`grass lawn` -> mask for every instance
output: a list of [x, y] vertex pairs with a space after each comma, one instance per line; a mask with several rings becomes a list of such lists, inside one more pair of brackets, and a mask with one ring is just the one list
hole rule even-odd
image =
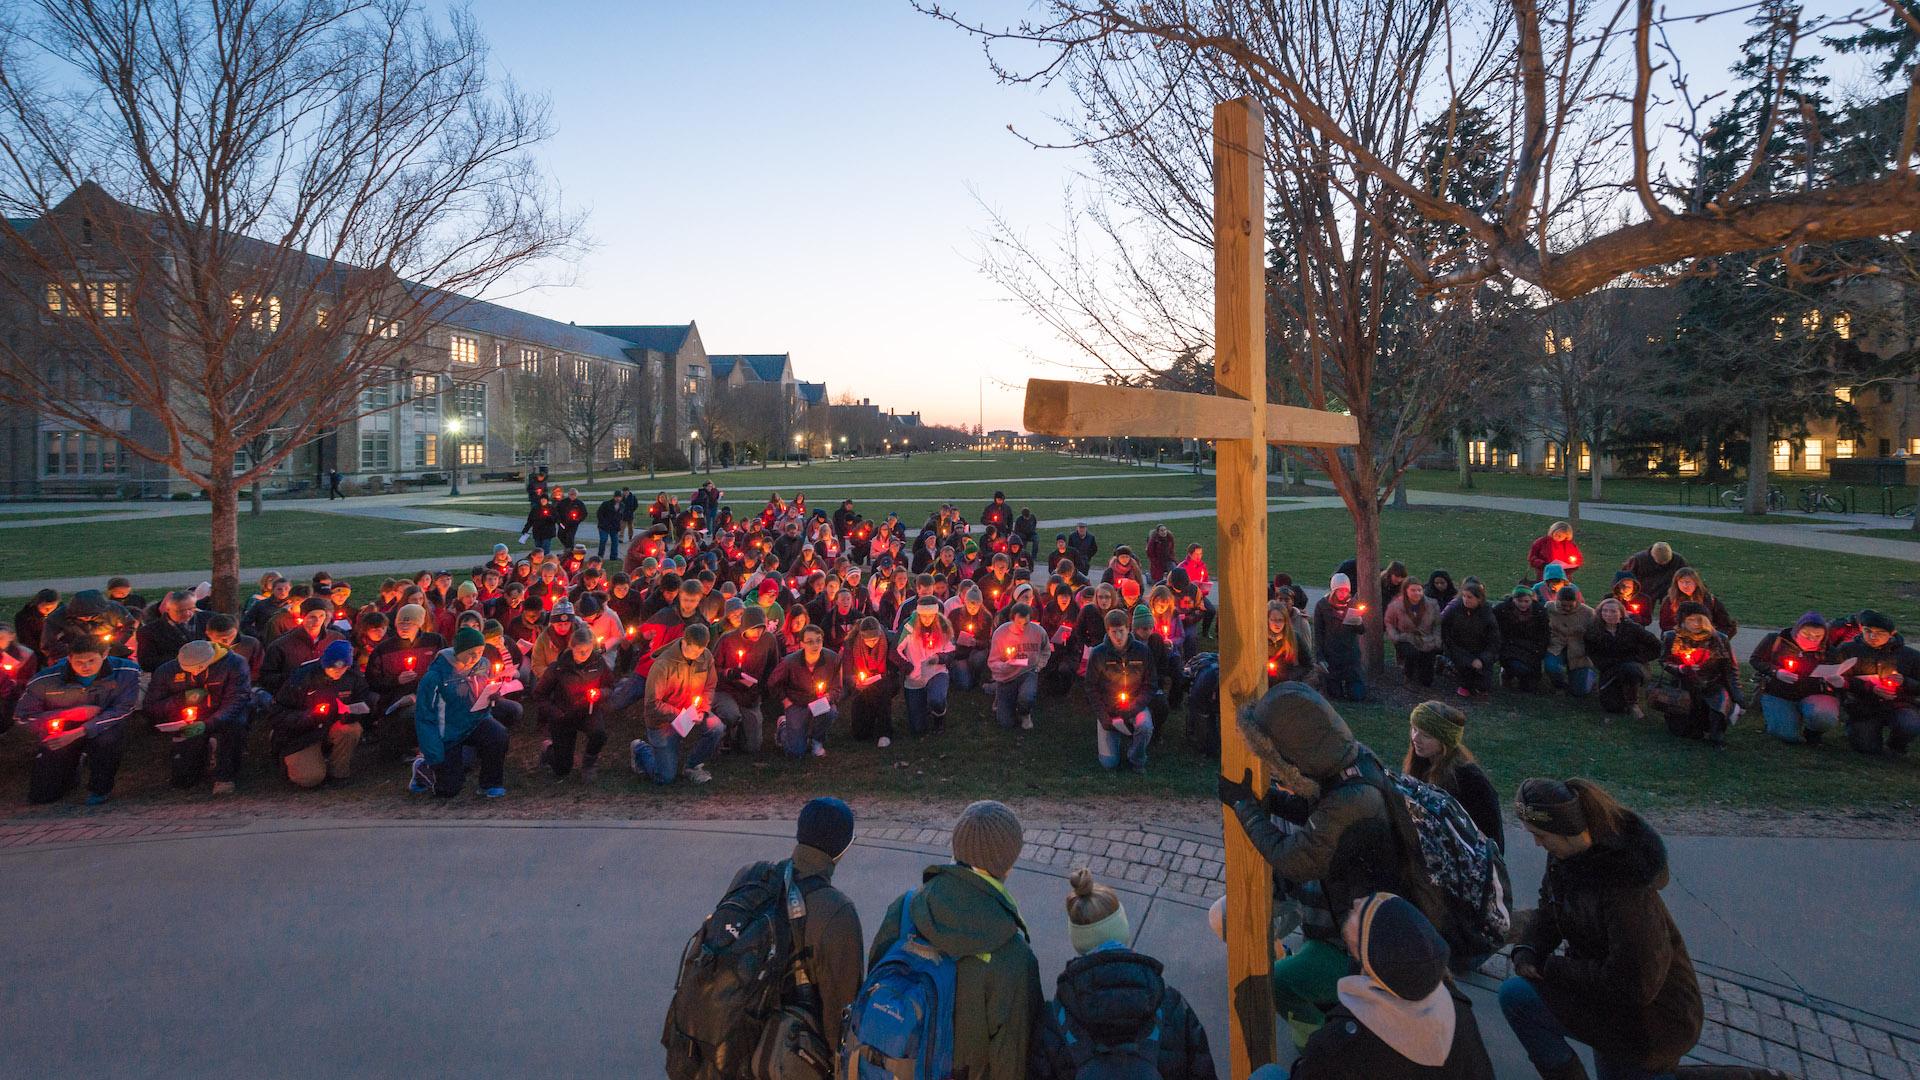
[[[1674, 534], [1664, 530], [1584, 522], [1576, 533], [1590, 565], [1574, 576], [1589, 593], [1605, 594], [1615, 569], [1628, 556], [1663, 538], [1670, 541], [1744, 625], [1784, 626], [1810, 608], [1836, 615], [1874, 606], [1904, 624], [1920, 623], [1920, 563], [1709, 537]], [[1526, 570], [1526, 550], [1552, 519], [1545, 516], [1460, 508], [1416, 508], [1383, 514], [1382, 559], [1399, 559], [1422, 580], [1435, 568], [1449, 569], [1457, 582], [1469, 574], [1479, 576], [1493, 594], [1505, 593]], [[1270, 514], [1270, 566], [1310, 585], [1323, 585], [1335, 566], [1352, 555], [1352, 529], [1344, 509], [1314, 509]]]
[[[641, 730], [633, 717], [614, 718], [597, 785], [555, 784], [535, 767], [540, 737], [524, 725], [515, 733], [509, 758], [506, 800], [494, 804], [468, 796], [443, 803], [405, 796], [406, 766], [396, 757], [363, 744], [355, 786], [315, 793], [293, 792], [267, 769], [265, 728], [257, 723], [240, 796], [219, 805], [224, 812], [272, 814], [279, 810], [377, 816], [443, 811], [458, 817], [674, 813], [679, 805], [710, 815], [773, 798], [808, 796], [820, 792], [888, 801], [909, 815], [919, 803], [996, 799], [1139, 799], [1146, 814], [1155, 799], [1204, 808], [1213, 800], [1215, 763], [1186, 748], [1184, 709], [1155, 742], [1147, 775], [1107, 774], [1094, 761], [1092, 731], [1078, 698], [1043, 698], [1032, 733], [996, 728], [984, 695], [956, 693], [945, 734], [918, 741], [903, 736], [888, 750], [848, 743], [840, 727], [825, 760], [789, 761], [775, 752], [754, 759], [724, 754], [714, 765], [715, 782], [703, 787], [679, 786], [664, 792], [636, 780], [625, 763], [627, 745]], [[1734, 729], [1724, 753], [1669, 738], [1656, 721], [1604, 723], [1594, 706], [1557, 697], [1500, 694], [1471, 706], [1470, 742], [1504, 795], [1530, 775], [1586, 775], [1603, 781], [1635, 808], [1654, 810], [1706, 810], [1911, 812], [1920, 799], [1920, 760], [1870, 760], [1831, 743], [1818, 749], [1775, 745], [1747, 718]], [[204, 791], [186, 794], [167, 787], [164, 739], [143, 731], [132, 738], [114, 802], [130, 808], [209, 804]], [[1391, 701], [1341, 707], [1359, 736], [1392, 764], [1405, 750], [1408, 708], [1416, 698], [1390, 688]], [[0, 817], [34, 812], [23, 801], [31, 749], [23, 734], [0, 738]], [[896, 727], [903, 727], [903, 709], [895, 700]]]
[[[54, 524], [38, 528], [0, 531], [0, 546], [12, 547], [0, 572], [13, 579], [177, 571], [201, 575], [210, 560], [208, 518], [199, 515], [90, 525], [84, 523]], [[481, 553], [509, 534], [480, 530], [451, 534], [410, 534], [422, 524], [334, 514], [275, 510], [256, 518], [243, 512], [239, 518], [241, 562], [245, 566], [293, 565], [419, 556], [424, 561], [433, 557]]]
[[1869, 537], [1879, 539], [1893, 540], [1920, 543], [1920, 533], [1909, 527], [1892, 528], [1857, 530], [1847, 530], [1843, 535]]
[[[1716, 505], [1718, 493], [1741, 481], [1639, 476], [1604, 478], [1602, 498], [1590, 500], [1591, 480], [1583, 475], [1579, 487], [1582, 502], [1681, 506], [1684, 489], [1694, 505]], [[1471, 489], [1460, 487], [1455, 470], [1408, 470], [1405, 484], [1413, 490], [1566, 500], [1566, 477], [1500, 472], [1473, 472]], [[1771, 480], [1793, 504], [1802, 486], [1826, 483], [1824, 476], [1775, 475]]]

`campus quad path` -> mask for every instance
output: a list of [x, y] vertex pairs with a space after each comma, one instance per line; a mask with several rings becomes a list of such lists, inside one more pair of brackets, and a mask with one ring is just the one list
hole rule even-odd
[[[103, 815], [96, 820], [0, 824], [0, 885], [12, 914], [0, 924], [0, 953], [11, 976], [0, 986], [0, 1009], [17, 1023], [6, 1072], [24, 1076], [659, 1076], [659, 1028], [681, 945], [742, 861], [786, 854], [790, 827], [768, 822], [495, 822], [269, 821], [148, 826]], [[1898, 842], [1674, 838], [1675, 883], [1666, 896], [1704, 970], [1710, 1018], [1702, 1060], [1768, 1060], [1810, 1080], [1912, 1080], [1920, 1064], [1920, 1030], [1817, 1000], [1834, 995], [1903, 1020], [1920, 1014], [1920, 942], [1912, 921], [1920, 848]], [[1061, 905], [1066, 870], [1087, 863], [1124, 893], [1139, 949], [1161, 958], [1225, 1053], [1224, 949], [1206, 927], [1205, 905], [1218, 883], [1170, 879], [1163, 867], [1214, 868], [1205, 837], [1141, 825], [1140, 830], [1036, 830], [1010, 884], [1032, 929], [1046, 989], [1070, 955]], [[950, 837], [940, 828], [868, 826], [835, 875], [872, 932], [888, 902], [944, 854]], [[1470, 993], [1501, 1077], [1533, 1076], [1491, 998], [1492, 978], [1471, 977]], [[1514, 851], [1514, 878], [1529, 897], [1541, 860], [1527, 847]], [[1761, 991], [1767, 981], [1801, 984], [1809, 994]]]

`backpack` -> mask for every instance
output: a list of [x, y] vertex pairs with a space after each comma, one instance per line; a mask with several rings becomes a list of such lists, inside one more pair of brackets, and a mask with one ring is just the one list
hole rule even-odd
[[1218, 756], [1220, 745], [1220, 729], [1219, 666], [1217, 653], [1203, 651], [1186, 664], [1184, 673], [1189, 687], [1186, 705], [1186, 744], [1191, 749], [1211, 757]]
[[667, 1052], [667, 1075], [674, 1080], [711, 1080], [737, 1077], [778, 1078], [793, 1059], [817, 1059], [817, 1068], [792, 1074], [826, 1076], [830, 1052], [812, 1025], [805, 1003], [782, 1002], [791, 974], [805, 987], [803, 956], [794, 955], [795, 926], [805, 915], [803, 891], [795, 882], [791, 862], [760, 862], [750, 869], [691, 937], [684, 950], [661, 1040]]
[[1426, 872], [1445, 900], [1452, 925], [1447, 936], [1456, 964], [1475, 962], [1503, 947], [1510, 927], [1510, 885], [1502, 853], [1481, 831], [1458, 801], [1446, 790], [1391, 770], [1386, 774], [1394, 791], [1401, 797], [1413, 822]]
[[899, 937], [869, 972], [865, 983], [846, 1013], [837, 1080], [946, 1080], [953, 1075], [955, 1033], [954, 1012], [957, 960], [940, 952], [915, 931], [910, 913], [915, 891], [909, 891], [901, 900]]
[[1065, 1048], [1072, 1062], [1074, 1080], [1161, 1080], [1158, 1062], [1164, 1003], [1154, 1012], [1151, 1025], [1132, 1040], [1121, 1043], [1100, 1042], [1083, 1031], [1057, 1000], [1053, 1005], [1054, 1017]]

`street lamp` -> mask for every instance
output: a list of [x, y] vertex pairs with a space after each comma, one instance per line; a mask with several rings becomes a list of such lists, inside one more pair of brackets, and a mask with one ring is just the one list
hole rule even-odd
[[449, 495], [456, 497], [461, 494], [459, 486], [459, 460], [458, 437], [462, 429], [462, 422], [457, 416], [448, 418], [442, 426], [450, 452], [450, 484]]

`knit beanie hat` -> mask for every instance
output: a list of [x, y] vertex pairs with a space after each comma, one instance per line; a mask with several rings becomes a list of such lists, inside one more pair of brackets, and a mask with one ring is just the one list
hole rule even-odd
[[310, 597], [301, 602], [300, 611], [303, 614], [316, 611], [330, 613], [333, 607], [329, 599], [318, 597]]
[[1336, 591], [1343, 587], [1351, 589], [1351, 580], [1345, 573], [1335, 573], [1330, 580], [1329, 588], [1329, 592]]
[[1146, 627], [1150, 628], [1155, 624], [1150, 608], [1143, 604], [1134, 606], [1132, 613], [1132, 625], [1136, 628]]
[[1362, 973], [1388, 992], [1405, 1001], [1420, 1001], [1433, 992], [1445, 978], [1449, 947], [1418, 908], [1409, 901], [1389, 893], [1377, 893], [1362, 902], [1358, 940]]
[[452, 648], [456, 654], [485, 646], [485, 639], [483, 633], [479, 630], [471, 626], [463, 626], [455, 633]]
[[1023, 844], [1022, 826], [1012, 810], [999, 801], [975, 801], [964, 809], [953, 829], [952, 851], [958, 861], [1002, 880], [1010, 873], [1020, 854]]
[[456, 590], [457, 597], [463, 600], [469, 600], [473, 599], [477, 596], [478, 588], [471, 580], [460, 583]]
[[1543, 579], [1549, 581], [1565, 580], [1566, 575], [1565, 568], [1559, 561], [1547, 563], [1543, 573]]
[[1803, 628], [1812, 627], [1827, 629], [1829, 625], [1826, 619], [1817, 611], [1808, 611], [1798, 618], [1794, 624], [1793, 629], [1797, 631]]
[[322, 668], [351, 664], [353, 657], [353, 649], [351, 644], [345, 640], [335, 639], [326, 646], [321, 655], [320, 659]]
[[1078, 955], [1085, 955], [1108, 943], [1129, 944], [1131, 939], [1127, 915], [1117, 893], [1109, 887], [1095, 882], [1089, 869], [1083, 867], [1073, 870], [1069, 879], [1072, 890], [1065, 903], [1069, 919], [1070, 941]]
[[505, 635], [503, 626], [498, 620], [488, 619], [483, 623], [482, 632], [486, 641], [490, 643], [503, 642]]
[[508, 544], [500, 543], [496, 543], [493, 548], [494, 554], [504, 554], [509, 552]]
[[204, 670], [216, 659], [218, 650], [211, 642], [204, 640], [195, 640], [187, 643], [178, 651], [177, 660], [182, 669], [192, 674], [197, 674]]
[[421, 605], [415, 604], [405, 604], [396, 612], [395, 625], [399, 627], [411, 626], [416, 627], [423, 625], [426, 617], [425, 609]]
[[796, 841], [800, 844], [814, 848], [836, 859], [850, 846], [854, 835], [854, 815], [849, 806], [842, 800], [832, 797], [817, 797], [805, 804], [798, 818]]
[[1863, 629], [1873, 629], [1892, 632], [1897, 628], [1892, 618], [1873, 609], [1863, 609], [1856, 618]]
[[1426, 701], [1415, 706], [1410, 715], [1412, 727], [1433, 738], [1449, 749], [1457, 748], [1461, 742], [1467, 720], [1466, 714], [1453, 706], [1437, 701]]
[[1710, 616], [1710, 612], [1706, 605], [1696, 601], [1687, 601], [1677, 606], [1677, 618], [1682, 621], [1693, 615]]
[[1563, 781], [1547, 778], [1531, 778], [1522, 782], [1516, 794], [1515, 812], [1523, 823], [1547, 833], [1563, 836], [1577, 836], [1588, 830], [1588, 823], [1578, 794]]

